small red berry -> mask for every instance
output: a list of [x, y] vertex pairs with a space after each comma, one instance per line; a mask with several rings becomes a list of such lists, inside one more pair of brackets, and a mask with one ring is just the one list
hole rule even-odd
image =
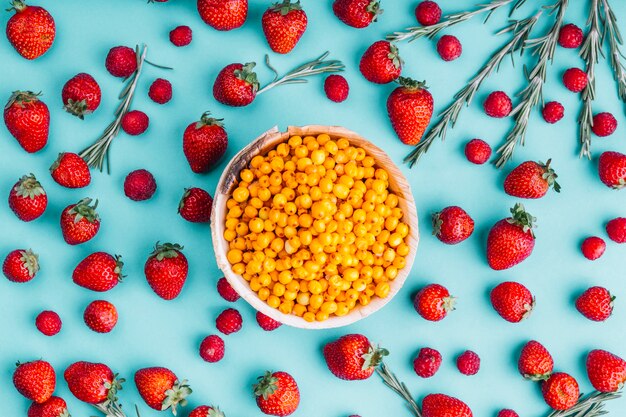
[[55, 335], [59, 333], [62, 327], [62, 322], [59, 316], [56, 312], [50, 311], [42, 311], [36, 318], [35, 323], [38, 330], [43, 334], [47, 336], [51, 336]]
[[519, 414], [518, 414], [514, 411], [510, 409], [503, 409], [498, 412], [497, 417], [519, 417]]
[[455, 36], [449, 35], [443, 35], [437, 43], [437, 51], [441, 58], [445, 61], [451, 61], [455, 60], [461, 56], [462, 52], [462, 46], [459, 40]]
[[242, 329], [242, 324], [243, 320], [241, 314], [235, 309], [230, 308], [225, 310], [217, 317], [216, 322], [216, 328], [222, 333], [228, 335], [237, 332]]
[[599, 137], [605, 137], [610, 135], [614, 133], [617, 128], [617, 121], [612, 114], [607, 112], [602, 112], [604, 113], [599, 113], [593, 116], [593, 122], [592, 129], [593, 133]]
[[563, 118], [564, 114], [564, 108], [562, 104], [556, 101], [547, 102], [542, 110], [542, 115], [544, 119], [547, 123], [553, 124], [559, 121]]
[[574, 24], [568, 24], [561, 27], [559, 34], [558, 40], [558, 44], [562, 47], [571, 49], [580, 47], [583, 41], [583, 30]]
[[592, 236], [594, 237], [589, 237], [584, 240], [581, 246], [581, 250], [586, 259], [595, 260], [601, 257], [604, 253], [606, 248], [606, 244], [604, 240], [600, 237]]
[[611, 220], [607, 223], [606, 227], [606, 231], [608, 235], [611, 240], [617, 243], [626, 243], [626, 218], [620, 217]]
[[282, 326], [283, 325], [279, 321], [275, 320], [268, 316], [260, 312], [257, 312], [256, 317], [257, 322], [262, 329], [266, 331], [272, 331]]
[[171, 83], [167, 80], [161, 78], [157, 78], [150, 86], [148, 94], [151, 99], [155, 102], [159, 104], [164, 104], [170, 101], [172, 97], [172, 87]]
[[457, 367], [462, 374], [469, 376], [474, 375], [479, 372], [480, 366], [480, 357], [473, 351], [468, 350], [458, 356], [456, 363], [457, 363]]
[[149, 125], [149, 119], [147, 115], [141, 111], [135, 110], [130, 111], [123, 116], [121, 122], [121, 127], [127, 134], [135, 136], [144, 133], [147, 129]]
[[129, 47], [123, 46], [118, 46], [111, 49], [107, 55], [105, 63], [106, 68], [112, 76], [126, 78], [133, 74], [137, 69], [137, 58], [135, 50]]
[[507, 116], [511, 113], [512, 109], [512, 101], [506, 93], [502, 91], [496, 91], [489, 94], [489, 95], [484, 102], [483, 106], [485, 111], [488, 116], [496, 118], [503, 118]]
[[600, 322], [607, 320], [612, 315], [613, 309], [613, 303], [615, 299], [606, 288], [596, 286], [588, 289], [579, 296], [575, 302], [576, 308], [583, 316], [590, 320]]
[[134, 201], [143, 201], [151, 198], [154, 194], [157, 188], [156, 182], [152, 174], [148, 170], [143, 169], [133, 171], [126, 176], [124, 183], [124, 192], [127, 197]]
[[173, 29], [169, 34], [169, 38], [172, 44], [178, 47], [188, 46], [191, 42], [193, 37], [192, 34], [192, 29], [188, 26], [179, 26]]
[[570, 68], [564, 72], [563, 77], [563, 82], [565, 87], [569, 90], [573, 92], [578, 93], [584, 90], [588, 83], [588, 78], [586, 73], [582, 70], [578, 68]]
[[345, 101], [348, 97], [349, 93], [349, 85], [347, 81], [343, 76], [334, 74], [327, 77], [324, 84], [324, 90], [327, 97], [330, 100], [337, 103]]
[[210, 221], [212, 209], [213, 199], [209, 193], [202, 189], [195, 187], [185, 189], [183, 196], [180, 201], [178, 211], [182, 218], [190, 222], [199, 223], [206, 223]]
[[474, 230], [474, 221], [468, 213], [460, 207], [456, 206], [449, 206], [432, 215], [433, 233], [440, 241], [446, 244], [457, 244], [469, 238]]
[[210, 335], [203, 339], [200, 346], [199, 351], [201, 358], [207, 362], [212, 363], [218, 362], [223, 359], [225, 352], [225, 345], [223, 340], [220, 336], [216, 335]]
[[439, 369], [442, 362], [442, 357], [440, 353], [436, 350], [431, 348], [422, 348], [419, 352], [417, 357], [413, 360], [413, 369], [417, 375], [423, 378], [429, 378], [435, 375]]
[[465, 149], [465, 154], [468, 161], [474, 164], [481, 165], [487, 162], [492, 154], [492, 150], [489, 144], [483, 140], [475, 138], [471, 140], [466, 144]]
[[225, 277], [223, 277], [218, 280], [217, 285], [217, 290], [221, 297], [226, 301], [233, 302], [237, 301], [240, 297], [239, 295], [233, 288]]
[[83, 316], [85, 324], [93, 331], [99, 333], [107, 333], [111, 332], [117, 323], [118, 315], [116, 307], [110, 302], [103, 300], [96, 300], [89, 304], [86, 308]]
[[442, 11], [438, 4], [434, 1], [426, 0], [418, 4], [415, 10], [416, 20], [423, 26], [430, 26], [438, 23], [442, 15]]

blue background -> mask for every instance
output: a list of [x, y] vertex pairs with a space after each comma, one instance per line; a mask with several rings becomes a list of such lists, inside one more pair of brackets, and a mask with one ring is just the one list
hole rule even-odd
[[[596, 262], [587, 261], [579, 252], [580, 240], [589, 235], [605, 236], [604, 223], [615, 216], [625, 215], [626, 191], [610, 191], [597, 178], [596, 157], [604, 150], [626, 151], [624, 113], [607, 63], [599, 63], [595, 112], [611, 111], [621, 124], [614, 136], [594, 141], [594, 161], [578, 160], [577, 117], [580, 107], [579, 96], [565, 90], [559, 79], [565, 68], [584, 65], [574, 51], [559, 48], [548, 76], [544, 98], [564, 103], [566, 117], [554, 126], [543, 122], [538, 111], [533, 112], [526, 147], [517, 151], [514, 162], [552, 158], [564, 191], [525, 204], [538, 221], [536, 251], [525, 263], [511, 270], [496, 273], [487, 266], [484, 251], [486, 235], [492, 224], [505, 216], [516, 200], [502, 192], [504, 173], [490, 165], [475, 166], [464, 160], [463, 145], [471, 138], [480, 136], [496, 147], [512, 126], [512, 120], [487, 119], [479, 105], [490, 90], [501, 89], [512, 95], [523, 89], [522, 65], [503, 64], [500, 73], [489, 79], [443, 145], [438, 141], [415, 169], [402, 168], [411, 181], [423, 229], [417, 259], [404, 290], [384, 310], [348, 328], [317, 332], [285, 328], [266, 334], [255, 323], [253, 310], [241, 300], [235, 305], [244, 315], [244, 330], [226, 337], [226, 358], [218, 364], [205, 364], [196, 353], [201, 338], [215, 332], [214, 319], [221, 310], [232, 305], [219, 298], [214, 285], [222, 275], [215, 265], [208, 225], [190, 225], [175, 213], [184, 187], [197, 186], [213, 191], [225, 162], [253, 138], [274, 125], [335, 124], [357, 131], [384, 148], [398, 164], [410, 149], [397, 140], [386, 117], [385, 101], [393, 86], [376, 86], [365, 81], [358, 71], [358, 61], [365, 48], [385, 34], [415, 23], [413, 11], [417, 1], [386, 1], [381, 21], [361, 31], [345, 26], [332, 15], [330, 0], [303, 0], [310, 26], [296, 49], [289, 56], [270, 55], [281, 73], [328, 49], [346, 64], [351, 93], [347, 102], [338, 105], [324, 98], [321, 77], [306, 85], [288, 86], [263, 94], [248, 108], [229, 108], [216, 103], [211, 94], [212, 83], [221, 67], [233, 62], [261, 61], [269, 50], [260, 29], [260, 17], [268, 3], [252, 0], [246, 26], [230, 33], [217, 32], [200, 21], [193, 1], [173, 0], [166, 4], [146, 4], [142, 0], [44, 2], [56, 20], [58, 31], [54, 46], [45, 56], [31, 63], [18, 56], [4, 38], [0, 43], [0, 98], [18, 89], [40, 90], [53, 115], [49, 146], [33, 156], [24, 152], [3, 126], [0, 130], [0, 189], [6, 195], [19, 176], [32, 171], [45, 186], [51, 202], [44, 216], [33, 223], [21, 223], [10, 211], [5, 199], [0, 208], [1, 257], [14, 248], [32, 248], [40, 254], [41, 271], [33, 282], [19, 285], [0, 278], [0, 391], [4, 410], [13, 415], [25, 415], [28, 402], [15, 392], [10, 381], [16, 360], [48, 359], [58, 371], [58, 394], [67, 399], [73, 416], [92, 415], [89, 407], [72, 398], [61, 375], [67, 365], [77, 360], [102, 361], [131, 380], [135, 370], [145, 366], [166, 365], [194, 386], [191, 405], [217, 404], [230, 416], [260, 416], [249, 387], [265, 369], [286, 370], [296, 377], [303, 396], [297, 416], [409, 415], [402, 402], [377, 379], [350, 383], [335, 379], [326, 368], [320, 351], [324, 343], [348, 332], [362, 332], [391, 350], [388, 364], [419, 399], [430, 392], [443, 392], [464, 399], [478, 416], [494, 416], [498, 409], [510, 406], [522, 416], [539, 416], [548, 413], [537, 386], [523, 380], [515, 371], [518, 348], [530, 338], [543, 342], [554, 355], [557, 370], [573, 373], [585, 393], [592, 390], [584, 372], [584, 357], [591, 348], [604, 348], [626, 357], [624, 256], [626, 247], [609, 242], [605, 256]], [[94, 173], [92, 185], [82, 190], [66, 190], [52, 181], [47, 171], [59, 151], [79, 151], [96, 138], [111, 120], [122, 83], [105, 72], [104, 59], [109, 47], [147, 42], [150, 61], [176, 67], [171, 73], [146, 66], [132, 107], [146, 112], [152, 121], [148, 132], [140, 137], [118, 136], [111, 149], [112, 175]], [[439, 111], [505, 39], [493, 34], [506, 23], [506, 11], [500, 10], [485, 26], [479, 18], [446, 31], [462, 39], [463, 57], [449, 64], [437, 58], [433, 42], [424, 39], [399, 46], [406, 63], [404, 74], [427, 80]], [[184, 158], [181, 143], [183, 129], [207, 110], [225, 119], [230, 141], [226, 159], [209, 175], [193, 175]], [[190, 263], [190, 276], [180, 298], [168, 303], [151, 292], [142, 274], [145, 260], [156, 240], [182, 243]], [[107, 294], [96, 294], [72, 284], [71, 271], [80, 260], [97, 249], [124, 255], [126, 281]], [[72, 248], [64, 243], [57, 223], [62, 208], [86, 196], [99, 199], [102, 228], [96, 239]], [[520, 280], [537, 296], [537, 308], [527, 321], [516, 325], [503, 321], [491, 308], [487, 294], [494, 285], [505, 280]], [[60, 94], [64, 81], [81, 71], [92, 73], [103, 89], [103, 103], [85, 122], [62, 112]], [[430, 235], [430, 213], [451, 204], [463, 206], [476, 220], [476, 231], [469, 240], [455, 247], [445, 246]], [[458, 298], [458, 309], [441, 323], [424, 322], [412, 309], [411, 294], [430, 282], [442, 283]], [[605, 285], [618, 297], [614, 316], [605, 323], [593, 323], [580, 316], [572, 302], [582, 290], [593, 285]], [[82, 323], [82, 311], [90, 301], [104, 297], [119, 307], [120, 321], [112, 334], [94, 334]], [[136, 204], [122, 194], [124, 175], [140, 167], [152, 171], [159, 187], [153, 200]], [[440, 350], [445, 358], [439, 374], [427, 381], [414, 376], [411, 365], [415, 352], [426, 345]], [[48, 339], [36, 331], [33, 318], [44, 308], [59, 312], [65, 324], [60, 334]], [[460, 376], [454, 364], [456, 356], [467, 348], [482, 355], [482, 371], [475, 377]], [[174, 85], [174, 99], [163, 107], [148, 99], [147, 88], [156, 77], [167, 77]], [[194, 42], [184, 49], [169, 44], [168, 31], [182, 23], [194, 29]], [[130, 381], [120, 396], [127, 409], [139, 403], [144, 417], [158, 415], [144, 405]], [[572, 2], [566, 19], [584, 26], [587, 2]], [[475, 1], [441, 1], [445, 13], [469, 9]], [[620, 22], [626, 22], [626, 5], [612, 1]], [[272, 74], [259, 64], [259, 78], [267, 84]], [[610, 410], [624, 410], [626, 399], [609, 404]], [[535, 6], [528, 4], [516, 16], [527, 16]], [[0, 22], [3, 27], [11, 14], [2, 12]], [[547, 27], [545, 18], [538, 27], [538, 34]]]

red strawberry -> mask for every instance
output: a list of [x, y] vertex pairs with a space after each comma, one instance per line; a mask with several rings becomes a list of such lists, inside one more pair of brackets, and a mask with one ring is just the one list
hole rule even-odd
[[339, 103], [345, 101], [348, 97], [350, 88], [348, 83], [346, 79], [340, 75], [334, 74], [329, 76], [325, 79], [324, 86], [324, 90], [326, 95], [331, 101]]
[[187, 221], [195, 223], [205, 223], [210, 221], [213, 200], [209, 193], [196, 187], [186, 189], [182, 198], [179, 204], [178, 213]]
[[65, 152], [59, 154], [58, 159], [54, 162], [50, 168], [51, 176], [61, 186], [69, 188], [83, 188], [90, 184], [91, 177], [88, 165], [78, 154]]
[[622, 217], [618, 217], [611, 220], [606, 224], [606, 231], [609, 238], [613, 241], [620, 244], [626, 243], [626, 218]]
[[148, 95], [153, 101], [159, 104], [164, 104], [168, 102], [172, 99], [172, 85], [167, 79], [157, 78], [151, 85], [149, 89]]
[[226, 301], [233, 302], [237, 301], [240, 297], [239, 295], [233, 288], [225, 277], [223, 277], [218, 280], [217, 285], [217, 290], [220, 296]]
[[89, 304], [86, 308], [83, 316], [85, 324], [93, 331], [99, 333], [109, 333], [115, 326], [117, 324], [118, 316], [117, 310], [113, 304], [104, 300], [96, 300]]
[[293, 414], [296, 410], [300, 401], [300, 393], [295, 379], [289, 374], [285, 372], [268, 372], [258, 378], [258, 383], [253, 386], [254, 393], [258, 407], [264, 413], [268, 415], [279, 416], [287, 416]]
[[430, 121], [433, 111], [433, 98], [422, 82], [418, 82], [408, 78], [400, 77], [398, 81], [400, 85], [389, 96], [387, 102], [387, 107], [388, 115], [394, 130], [403, 143], [409, 145], [415, 145], [419, 143]]
[[615, 392], [621, 389], [626, 381], [626, 361], [616, 355], [604, 350], [592, 350], [588, 355], [586, 361], [586, 367], [588, 376], [591, 383], [596, 390], [602, 392]]
[[190, 44], [193, 38], [193, 34], [192, 29], [188, 26], [178, 26], [170, 32], [169, 37], [172, 44], [178, 47], [186, 46]]
[[118, 46], [110, 49], [105, 60], [105, 66], [108, 72], [115, 77], [126, 78], [131, 76], [137, 69], [137, 51], [129, 47], [123, 46]]
[[490, 297], [492, 305], [498, 314], [507, 321], [514, 323], [519, 322], [528, 317], [534, 308], [535, 302], [534, 298], [529, 290], [521, 284], [516, 282], [503, 282], [495, 287], [491, 292]]
[[224, 413], [218, 408], [204, 405], [205, 406], [200, 406], [191, 411], [188, 417], [225, 417]]
[[483, 104], [484, 109], [487, 115], [494, 118], [503, 118], [507, 116], [511, 113], [512, 109], [512, 101], [506, 93], [502, 91], [496, 91], [489, 94]]
[[64, 371], [64, 377], [67, 383], [69, 389], [76, 398], [89, 404], [101, 404], [116, 397], [116, 393], [120, 390], [124, 379], [117, 379], [117, 377], [107, 365], [99, 363], [93, 363], [81, 361], [72, 364]]
[[15, 11], [15, 15], [12, 16], [7, 23], [6, 32], [8, 40], [18, 53], [26, 59], [33, 60], [46, 53], [52, 45], [55, 38], [56, 31], [54, 19], [46, 9], [36, 6], [28, 6], [24, 0], [12, 0], [10, 10]]
[[197, 0], [197, 9], [203, 21], [215, 29], [222, 31], [229, 31], [241, 27], [245, 22], [247, 18], [248, 8], [248, 0]]
[[594, 236], [585, 239], [581, 246], [581, 250], [586, 259], [592, 260], [596, 260], [601, 257], [604, 253], [606, 249], [606, 245], [605, 241], [601, 238]]
[[13, 375], [13, 383], [18, 392], [30, 400], [40, 404], [45, 402], [50, 399], [55, 389], [56, 383], [56, 377], [54, 369], [47, 361], [40, 360], [23, 363], [18, 363]]
[[420, 2], [416, 7], [415, 14], [416, 18], [420, 25], [425, 26], [431, 26], [438, 23], [442, 15], [442, 11], [438, 4], [433, 1], [428, 0]]
[[598, 168], [601, 181], [607, 186], [616, 189], [620, 189], [626, 186], [626, 155], [616, 152], [609, 151], [601, 154], [599, 161], [599, 166]]
[[488, 161], [492, 153], [492, 149], [488, 143], [478, 138], [470, 140], [465, 147], [465, 154], [468, 161], [474, 164], [481, 165]]
[[569, 90], [573, 92], [578, 93], [584, 90], [588, 83], [588, 77], [585, 71], [578, 68], [570, 68], [563, 73], [562, 79], [565, 87]]
[[580, 394], [577, 381], [571, 376], [568, 374], [559, 372], [551, 375], [547, 380], [542, 383], [542, 391], [545, 402], [552, 408], [556, 410], [568, 410], [577, 404]]
[[122, 129], [128, 134], [134, 136], [140, 135], [148, 129], [149, 125], [149, 118], [144, 112], [137, 110], [133, 110], [128, 112], [122, 117], [121, 124]]
[[8, 101], [4, 110], [4, 121], [11, 135], [15, 137], [22, 148], [31, 154], [40, 150], [47, 144], [49, 134], [50, 116], [49, 110], [46, 104], [38, 98], [40, 94], [36, 94], [29, 91], [14, 91]]
[[596, 136], [600, 137], [604, 137], [609, 136], [614, 133], [617, 128], [618, 123], [614, 116], [611, 113], [605, 112], [599, 113], [593, 116], [593, 121], [591, 129]]
[[503, 409], [499, 411], [496, 417], [520, 417], [518, 413], [517, 414], [514, 410], [508, 409]]
[[564, 114], [564, 108], [562, 104], [556, 101], [552, 101], [547, 103], [546, 103], [542, 110], [542, 115], [544, 119], [547, 123], [553, 124], [559, 121], [563, 118]]
[[72, 276], [74, 283], [82, 287], [89, 289], [93, 291], [102, 292], [108, 291], [115, 287], [123, 278], [122, 270], [123, 264], [121, 256], [117, 255], [113, 256], [103, 252], [95, 252], [88, 256], [79, 263], [74, 270]]
[[226, 105], [238, 107], [247, 106], [255, 99], [259, 86], [256, 73], [253, 70], [256, 64], [252, 62], [244, 65], [239, 63], [235, 63], [225, 66], [219, 73], [214, 83], [213, 90], [214, 98], [219, 102]]
[[288, 53], [293, 50], [304, 33], [307, 27], [308, 18], [306, 14], [302, 8], [299, 0], [293, 4], [290, 0], [282, 0], [282, 3], [277, 3], [269, 7], [264, 13], [262, 17], [262, 25], [263, 31], [270, 47], [274, 52], [284, 54]]
[[548, 350], [539, 342], [531, 340], [522, 348], [518, 361], [518, 369], [521, 375], [525, 378], [534, 381], [540, 381], [547, 380], [552, 373], [553, 372], [554, 362], [552, 357]]
[[62, 327], [62, 322], [59, 316], [56, 312], [50, 311], [43, 311], [37, 316], [35, 321], [36, 327], [41, 333], [47, 336], [53, 336], [59, 333]]
[[65, 241], [71, 245], [81, 244], [90, 240], [97, 234], [100, 226], [100, 219], [96, 211], [97, 203], [97, 199], [93, 206], [89, 204], [93, 201], [89, 198], [85, 198], [75, 204], [67, 206], [62, 212], [60, 221], [62, 233]]
[[38, 255], [29, 250], [18, 249], [10, 252], [4, 260], [2, 269], [5, 276], [11, 281], [21, 283], [28, 282], [34, 278], [39, 269]]
[[608, 290], [602, 287], [596, 286], [597, 287], [592, 287], [583, 292], [577, 299], [575, 304], [578, 311], [584, 316], [590, 320], [599, 322], [607, 320], [611, 315], [613, 311], [613, 303], [615, 299]]
[[177, 244], [165, 243], [160, 245], [158, 241], [154, 250], [151, 254], [146, 262], [144, 270], [146, 278], [150, 286], [157, 295], [166, 300], [171, 300], [177, 297], [181, 292], [186, 280], [188, 272], [188, 262], [182, 251], [183, 247]]
[[441, 242], [448, 244], [457, 244], [468, 238], [474, 232], [474, 220], [461, 208], [457, 206], [451, 206], [445, 208], [439, 212], [432, 215], [433, 233]]
[[170, 408], [172, 412], [176, 417], [178, 405], [185, 406], [187, 403], [186, 397], [193, 393], [186, 380], [179, 381], [177, 377], [171, 370], [161, 367], [142, 368], [136, 372], [134, 377], [135, 383], [140, 395], [149, 407], [159, 411], [164, 411]]
[[86, 73], [79, 73], [69, 80], [64, 86], [62, 92], [62, 100], [66, 111], [84, 120], [84, 115], [93, 113], [99, 107], [101, 100], [101, 91], [100, 87], [94, 78], [90, 75]]
[[462, 52], [462, 45], [458, 38], [452, 35], [443, 35], [439, 40], [436, 45], [437, 51], [440, 57], [445, 61], [451, 61], [455, 60], [461, 56]]
[[558, 43], [561, 47], [573, 49], [573, 48], [577, 48], [582, 44], [583, 40], [583, 31], [579, 27], [574, 24], [567, 24], [562, 26], [560, 30], [558, 39]]
[[429, 348], [422, 348], [419, 352], [417, 357], [413, 360], [413, 369], [417, 375], [423, 378], [429, 378], [435, 375], [439, 369], [442, 361], [442, 356], [437, 350]]
[[11, 209], [21, 221], [29, 222], [36, 219], [42, 215], [46, 209], [48, 200], [46, 193], [40, 183], [32, 173], [21, 177], [14, 185], [10, 192], [8, 202]]
[[218, 362], [224, 357], [225, 351], [225, 345], [223, 340], [220, 336], [216, 335], [210, 335], [205, 338], [201, 343], [199, 351], [201, 358], [207, 362], [212, 363]]
[[32, 403], [28, 410], [27, 417], [71, 417], [67, 409], [67, 405], [65, 401], [59, 397], [53, 396], [45, 402], [41, 404], [36, 403]]
[[215, 167], [218, 162], [226, 152], [228, 145], [228, 136], [223, 126], [222, 119], [218, 119], [210, 117], [210, 112], [205, 112], [198, 122], [194, 122], [187, 126], [183, 135], [183, 151], [193, 172], [198, 173], [204, 173]]
[[380, 7], [379, 0], [335, 0], [333, 4], [333, 12], [342, 22], [349, 26], [356, 28], [364, 28], [368, 26], [373, 22], [377, 20], [378, 15], [382, 14], [383, 10]]
[[489, 232], [487, 243], [487, 259], [491, 268], [495, 270], [502, 270], [510, 268], [521, 262], [531, 255], [535, 242], [535, 237], [532, 230], [533, 222], [537, 220], [526, 212], [523, 205], [518, 203], [511, 209], [512, 217], [501, 220], [494, 225]]
[[344, 380], [361, 380], [368, 379], [382, 362], [383, 358], [389, 353], [386, 349], [375, 347], [364, 335], [358, 334], [349, 334], [325, 345], [323, 349], [323, 354], [329, 370], [337, 377]]
[[423, 417], [472, 417], [473, 415], [471, 409], [463, 402], [459, 399], [442, 394], [429, 394], [422, 401], [422, 413]]
[[431, 321], [438, 321], [442, 320], [447, 316], [448, 312], [453, 311], [456, 299], [450, 295], [449, 291], [444, 287], [438, 284], [430, 284], [419, 291], [414, 297], [413, 304], [416, 311], [425, 319]]
[[221, 312], [216, 319], [216, 326], [217, 330], [226, 335], [228, 335], [240, 331], [242, 327], [243, 321], [241, 314], [237, 310], [232, 308], [228, 308]]
[[543, 197], [552, 186], [556, 193], [560, 192], [560, 186], [556, 181], [557, 175], [554, 170], [550, 167], [551, 159], [548, 159], [547, 163], [528, 161], [524, 162], [512, 170], [507, 176], [504, 182], [504, 189], [506, 193], [512, 196], [520, 198], [535, 199]]
[[[401, 75], [403, 61], [400, 59], [398, 48], [393, 44], [387, 41], [377, 41], [370, 46], [365, 52], [361, 58], [359, 66], [360, 71], [368, 81], [379, 84], [387, 84], [397, 79]], [[421, 85], [414, 87], [410, 85], [414, 88], [421, 87]]]
[[480, 368], [480, 357], [473, 351], [468, 350], [463, 353], [457, 357], [457, 362], [456, 360], [457, 367], [461, 374], [469, 376], [477, 374]]
[[256, 320], [259, 325], [263, 330], [268, 331], [272, 331], [282, 326], [282, 323], [260, 312], [256, 312]]
[[130, 172], [126, 177], [124, 183], [124, 192], [127, 197], [134, 201], [142, 201], [150, 199], [156, 191], [157, 185], [153, 175], [148, 171], [144, 169], [141, 169]]

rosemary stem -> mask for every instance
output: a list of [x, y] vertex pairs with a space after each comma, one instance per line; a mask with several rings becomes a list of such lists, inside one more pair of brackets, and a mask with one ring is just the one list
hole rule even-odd
[[392, 373], [384, 362], [376, 369], [376, 370], [379, 375], [385, 384], [397, 394], [405, 400], [410, 410], [414, 417], [422, 417], [422, 415], [419, 407], [411, 395], [408, 389], [404, 383], [400, 382], [393, 372]]
[[568, 410], [554, 411], [550, 413], [547, 417], [598, 417], [607, 413], [604, 409], [605, 402], [622, 397], [620, 392], [608, 393], [603, 393], [596, 391], [586, 396], [581, 398], [577, 404]]
[[603, 37], [605, 38], [608, 36], [609, 49], [610, 53], [610, 63], [613, 73], [614, 78], [617, 84], [618, 91], [618, 95], [623, 102], [626, 103], [626, 69], [622, 61], [623, 55], [619, 47], [624, 43], [618, 26], [616, 17], [610, 5], [608, 0], [602, 0], [603, 16], [604, 14], [603, 24], [604, 28]]

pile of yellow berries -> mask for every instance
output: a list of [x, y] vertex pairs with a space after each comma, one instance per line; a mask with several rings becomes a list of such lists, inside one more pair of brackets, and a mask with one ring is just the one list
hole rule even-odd
[[344, 316], [358, 305], [365, 306], [375, 297], [387, 298], [390, 291], [390, 283], [406, 265], [406, 257], [409, 253], [408, 238], [409, 226], [404, 222], [398, 196], [389, 190], [389, 176], [363, 148], [352, 146], [346, 138], [332, 139], [327, 133], [316, 136], [293, 136], [265, 155], [252, 157], [248, 168], [242, 170], [227, 203], [224, 238], [229, 244], [227, 256], [234, 273], [241, 275], [264, 302], [286, 314], [294, 314], [309, 322], [327, 320], [331, 315]]

